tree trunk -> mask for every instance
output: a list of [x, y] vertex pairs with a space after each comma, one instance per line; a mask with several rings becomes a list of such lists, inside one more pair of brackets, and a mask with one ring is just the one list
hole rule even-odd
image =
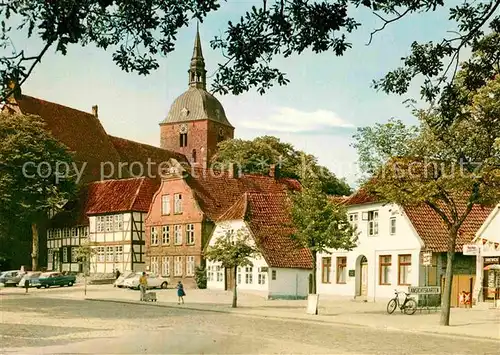
[[458, 235], [458, 229], [454, 228], [449, 232], [449, 239], [447, 257], [447, 262], [445, 276], [445, 282], [444, 289], [442, 295], [440, 325], [449, 326], [450, 320], [451, 298], [452, 285], [453, 277], [453, 268], [455, 252], [457, 233]]
[[234, 279], [233, 282], [234, 283], [233, 288], [233, 295], [232, 304], [232, 308], [237, 308], [237, 266], [235, 266], [233, 272]]
[[39, 243], [39, 239], [38, 228], [36, 223], [31, 224], [32, 234], [32, 255], [31, 253], [32, 259], [32, 271], [38, 271]]
[[317, 268], [316, 264], [317, 260], [317, 253], [318, 252], [314, 251], [312, 253], [313, 264], [312, 277], [312, 294], [316, 294], [317, 292]]

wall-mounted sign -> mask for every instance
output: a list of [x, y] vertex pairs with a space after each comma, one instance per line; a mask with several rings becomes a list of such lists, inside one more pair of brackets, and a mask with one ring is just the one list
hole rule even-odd
[[463, 245], [463, 254], [466, 255], [472, 256], [479, 255], [479, 247], [478, 245], [470, 244], [468, 245]]
[[423, 287], [409, 286], [408, 289], [408, 293], [415, 294], [440, 294], [441, 292], [441, 288], [438, 286], [427, 287]]
[[432, 262], [432, 252], [424, 252], [422, 255], [422, 264], [425, 266], [431, 266]]
[[496, 264], [500, 264], [500, 257], [484, 257], [483, 263], [486, 265]]
[[349, 277], [354, 277], [355, 275], [355, 270], [349, 270], [348, 273]]

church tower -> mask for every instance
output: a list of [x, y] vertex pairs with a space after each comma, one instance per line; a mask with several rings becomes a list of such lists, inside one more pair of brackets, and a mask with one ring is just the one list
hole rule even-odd
[[181, 153], [185, 155], [194, 167], [209, 166], [210, 160], [217, 151], [217, 144], [221, 141], [234, 138], [234, 127], [229, 123], [221, 103], [212, 95], [206, 91], [206, 72], [198, 26], [197, 27], [193, 51], [188, 74], [188, 90], [174, 100], [166, 118], [160, 123], [161, 139], [160, 143], [162, 148]]

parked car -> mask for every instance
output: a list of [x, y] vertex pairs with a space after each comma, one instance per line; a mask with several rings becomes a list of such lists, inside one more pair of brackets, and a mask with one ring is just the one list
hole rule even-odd
[[76, 275], [64, 275], [59, 272], [49, 272], [47, 273], [40, 274], [39, 281], [40, 284], [36, 287], [39, 288], [43, 287], [48, 288], [52, 286], [72, 286], [76, 281]]
[[10, 286], [14, 286], [18, 284], [21, 279], [25, 274], [26, 273], [19, 270], [12, 270], [10, 271], [6, 271], [1, 274], [0, 275], [0, 283], [4, 283], [5, 287]]
[[128, 273], [120, 275], [113, 284], [114, 287], [123, 288], [124, 286], [124, 281], [129, 278], [134, 276], [137, 273], [135, 272], [128, 272]]
[[[166, 289], [170, 281], [169, 279], [149, 272], [146, 272], [148, 280], [148, 289], [157, 288], [161, 288]], [[123, 286], [128, 288], [135, 289], [139, 289], [139, 279], [143, 272], [137, 272], [132, 276], [124, 280]]]
[[36, 287], [39, 285], [40, 285], [39, 277], [40, 277], [42, 273], [40, 272], [28, 272], [23, 276], [18, 284], [18, 287], [25, 287], [25, 282], [26, 280], [29, 281], [29, 287]]

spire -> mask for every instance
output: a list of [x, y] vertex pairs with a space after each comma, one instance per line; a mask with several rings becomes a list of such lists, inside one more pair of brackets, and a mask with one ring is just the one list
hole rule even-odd
[[189, 72], [189, 86], [199, 88], [206, 90], [206, 75], [205, 64], [202, 52], [201, 42], [199, 32], [199, 24], [197, 21], [197, 27], [194, 45], [192, 58], [191, 59]]

